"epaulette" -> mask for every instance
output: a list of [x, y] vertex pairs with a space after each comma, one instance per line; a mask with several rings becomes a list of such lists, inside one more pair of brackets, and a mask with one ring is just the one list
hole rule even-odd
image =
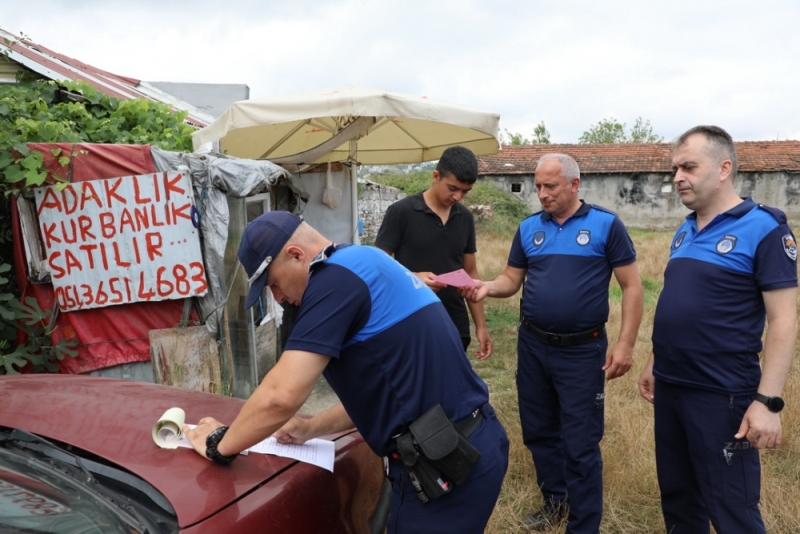
[[589, 204], [590, 208], [593, 209], [600, 211], [616, 216], [617, 214], [613, 211], [605, 207], [594, 204]]
[[784, 212], [779, 209], [774, 207], [768, 206], [758, 203], [757, 205], [759, 209], [761, 209], [771, 214], [776, 220], [780, 224], [787, 224], [787, 218]]

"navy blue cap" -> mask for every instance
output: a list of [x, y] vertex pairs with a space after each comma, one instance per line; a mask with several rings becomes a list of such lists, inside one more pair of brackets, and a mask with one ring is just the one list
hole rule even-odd
[[256, 303], [265, 286], [268, 274], [269, 265], [278, 255], [303, 220], [288, 212], [280, 211], [272, 211], [259, 216], [247, 225], [239, 247], [238, 256], [248, 276], [250, 287], [245, 304], [245, 309], [249, 308]]

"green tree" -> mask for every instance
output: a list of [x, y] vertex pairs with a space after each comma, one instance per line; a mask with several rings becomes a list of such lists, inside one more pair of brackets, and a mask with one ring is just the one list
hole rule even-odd
[[550, 133], [547, 129], [543, 120], [534, 128], [532, 144], [550, 144]]
[[510, 132], [508, 129], [505, 129], [505, 135], [501, 134], [501, 143], [505, 145], [519, 146], [523, 145], [540, 144], [550, 144], [550, 134], [545, 125], [544, 121], [542, 121], [533, 129], [533, 136], [530, 138], [526, 138], [523, 134]]
[[599, 144], [628, 143], [646, 143], [661, 142], [663, 138], [653, 133], [649, 120], [645, 121], [640, 117], [638, 117], [631, 132], [626, 135], [625, 128], [626, 124], [618, 122], [615, 118], [603, 119], [591, 127], [580, 136], [578, 142], [582, 144], [590, 143]]
[[643, 143], [657, 143], [663, 141], [663, 137], [654, 133], [649, 120], [644, 121], [641, 117], [637, 117], [635, 123], [628, 136], [628, 142]]
[[523, 134], [519, 133], [513, 133], [506, 129], [505, 130], [505, 135], [501, 134], [501, 144], [506, 145], [518, 146], [531, 144], [531, 140], [525, 138]]
[[625, 125], [620, 123], [615, 119], [603, 119], [582, 134], [577, 142], [584, 144], [586, 143], [601, 144], [609, 144], [625, 142]]
[[[0, 85], [0, 374], [12, 373], [29, 364], [33, 371], [55, 370], [54, 360], [75, 354], [73, 342], [52, 343], [52, 310], [42, 310], [31, 297], [22, 302], [18, 297], [19, 291], [10, 264], [12, 255], [10, 205], [11, 195], [43, 184], [47, 177], [41, 152], [28, 150], [27, 143], [103, 143], [150, 144], [171, 151], [192, 151], [191, 133], [195, 130], [183, 121], [187, 112], [174, 112], [167, 105], [147, 100], [119, 100], [101, 93], [89, 85], [79, 82], [58, 82], [47, 80], [21, 80], [18, 84]], [[68, 165], [72, 156], [55, 148], [47, 157], [53, 157], [62, 165]], [[16, 333], [24, 332], [28, 342], [16, 346]], [[62, 182], [65, 177], [53, 176]]]

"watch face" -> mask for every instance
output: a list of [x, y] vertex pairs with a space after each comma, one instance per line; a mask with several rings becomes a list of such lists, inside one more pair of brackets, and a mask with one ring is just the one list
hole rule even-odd
[[768, 404], [768, 408], [772, 411], [776, 413], [780, 412], [784, 407], [784, 402], [782, 398], [778, 397], [771, 397]]

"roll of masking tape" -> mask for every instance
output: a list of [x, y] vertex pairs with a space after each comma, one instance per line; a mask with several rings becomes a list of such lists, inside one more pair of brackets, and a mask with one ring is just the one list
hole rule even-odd
[[152, 435], [155, 442], [160, 448], [174, 449], [179, 448], [177, 444], [168, 442], [168, 440], [175, 440], [181, 437], [182, 433], [181, 428], [185, 421], [185, 413], [183, 409], [175, 407], [166, 411], [157, 422], [153, 428]]

